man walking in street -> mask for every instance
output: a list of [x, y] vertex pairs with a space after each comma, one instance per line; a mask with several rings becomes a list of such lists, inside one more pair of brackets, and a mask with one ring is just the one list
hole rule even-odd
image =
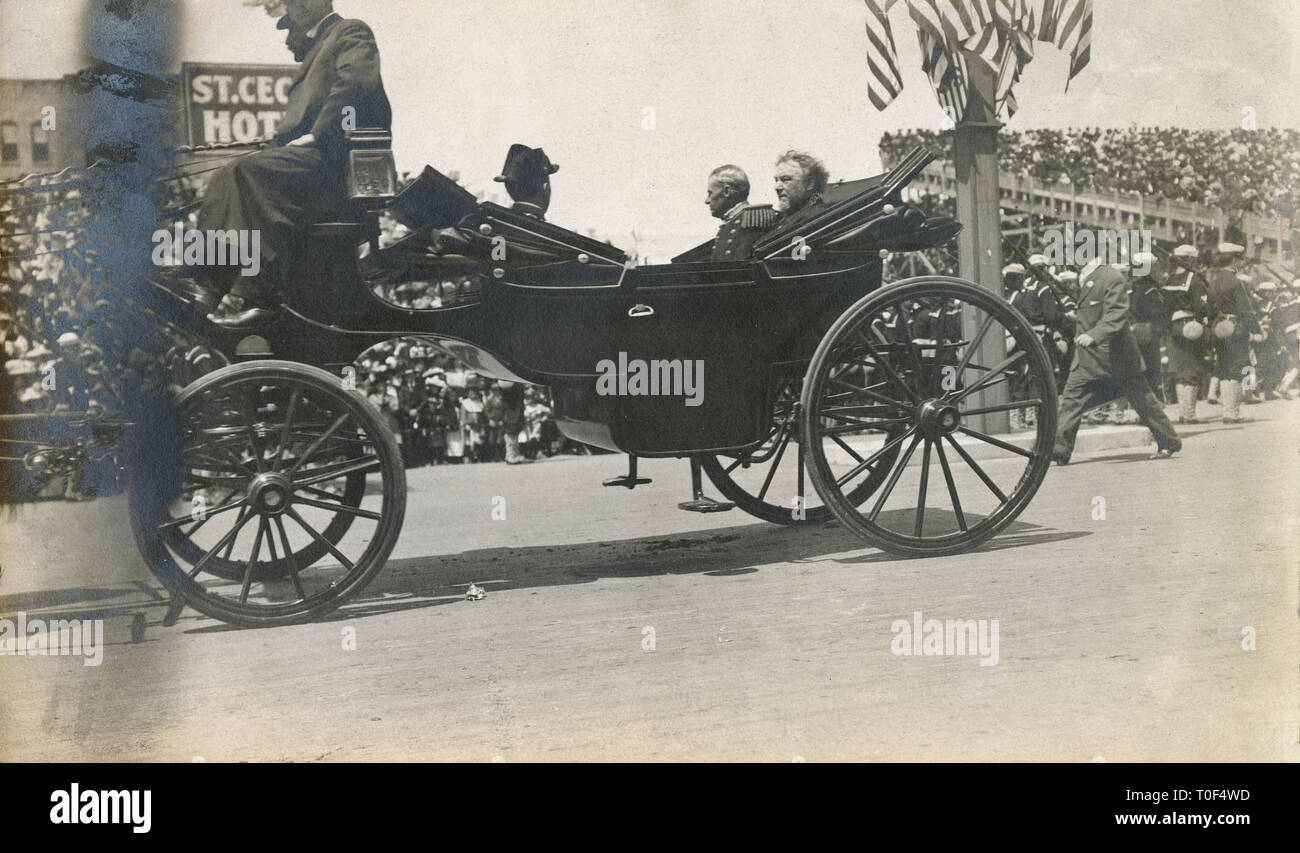
[[1147, 384], [1141, 352], [1129, 326], [1130, 316], [1129, 284], [1124, 275], [1112, 267], [1094, 260], [1081, 272], [1075, 355], [1061, 399], [1053, 458], [1059, 465], [1069, 464], [1084, 411], [1114, 399], [1126, 398], [1156, 439], [1157, 451], [1153, 458], [1166, 458], [1182, 449], [1182, 442]]

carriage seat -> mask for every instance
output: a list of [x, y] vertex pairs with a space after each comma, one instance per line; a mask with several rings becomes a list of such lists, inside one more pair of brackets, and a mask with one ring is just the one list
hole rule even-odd
[[345, 133], [348, 149], [348, 156], [345, 179], [345, 197], [341, 199], [337, 208], [309, 226], [309, 233], [319, 237], [356, 237], [359, 241], [377, 232], [377, 213], [397, 197], [397, 176], [393, 154], [391, 132], [382, 128], [359, 128]]

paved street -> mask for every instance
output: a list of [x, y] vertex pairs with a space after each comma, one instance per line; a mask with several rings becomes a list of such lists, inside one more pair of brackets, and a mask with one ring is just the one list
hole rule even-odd
[[[598, 485], [623, 469], [622, 456], [558, 458], [515, 469], [493, 464], [412, 470], [405, 530], [387, 567], [357, 602], [322, 623], [267, 630], [236, 630], [187, 610], [176, 627], [160, 627], [166, 603], [131, 542], [125, 498], [7, 508], [0, 524], [0, 614], [46, 618], [103, 618], [108, 642], [102, 665], [87, 668], [79, 657], [0, 657], [0, 759], [45, 761], [436, 760], [1056, 760], [1073, 761], [1300, 760], [1300, 684], [1297, 573], [1300, 551], [1300, 401], [1250, 406], [1253, 424], [1190, 426], [1182, 455], [1149, 462], [1147, 446], [1081, 453], [1069, 467], [1053, 467], [1036, 499], [1011, 529], [972, 554], [905, 561], [868, 548], [836, 525], [796, 530], [759, 522], [739, 511], [698, 516], [675, 509], [690, 491], [685, 461], [641, 461], [653, 485], [630, 492]], [[901, 655], [891, 625], [919, 613], [927, 620], [998, 620], [997, 656]], [[471, 581], [488, 589], [483, 601], [463, 599]], [[492, 519], [495, 497], [505, 498], [506, 519]]]

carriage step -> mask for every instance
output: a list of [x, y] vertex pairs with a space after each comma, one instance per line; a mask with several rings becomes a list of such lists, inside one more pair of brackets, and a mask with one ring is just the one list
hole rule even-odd
[[652, 483], [652, 479], [638, 476], [637, 469], [638, 456], [628, 454], [628, 470], [626, 474], [602, 481], [602, 485], [606, 487], [622, 487], [633, 490], [636, 486]]
[[680, 502], [677, 508], [687, 511], [701, 513], [707, 513], [728, 511], [735, 508], [735, 504], [730, 502], [721, 502], [705, 497], [689, 501]]
[[606, 487], [624, 487], [630, 489], [634, 489], [637, 485], [652, 484], [652, 479], [644, 477], [639, 477], [632, 474], [630, 475], [622, 475], [602, 481], [602, 485]]

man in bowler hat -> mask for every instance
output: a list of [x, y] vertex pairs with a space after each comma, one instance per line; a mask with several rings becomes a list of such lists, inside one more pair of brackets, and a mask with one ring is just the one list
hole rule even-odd
[[549, 176], [558, 171], [559, 166], [551, 162], [543, 150], [516, 143], [511, 145], [501, 173], [494, 180], [505, 184], [505, 189], [513, 202], [512, 210], [543, 220], [550, 204], [551, 190]]

